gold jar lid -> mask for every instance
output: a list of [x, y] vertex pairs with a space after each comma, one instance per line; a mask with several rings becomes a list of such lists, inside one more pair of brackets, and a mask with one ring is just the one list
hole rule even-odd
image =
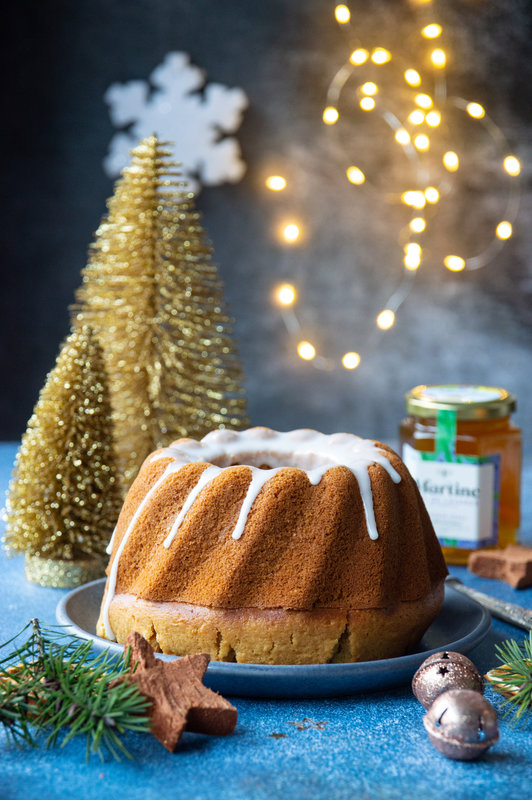
[[516, 409], [516, 400], [514, 396], [504, 389], [497, 387], [462, 384], [446, 384], [442, 385], [419, 385], [406, 394], [406, 408], [408, 413], [425, 418], [430, 417], [435, 417], [438, 410], [455, 410], [459, 420], [481, 420], [506, 417]]

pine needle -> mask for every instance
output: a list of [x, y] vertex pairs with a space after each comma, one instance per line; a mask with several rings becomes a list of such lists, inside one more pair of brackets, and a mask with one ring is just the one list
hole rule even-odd
[[24, 745], [37, 746], [35, 733], [47, 732], [46, 744], [48, 748], [59, 745], [63, 748], [75, 736], [85, 736], [87, 761], [92, 753], [98, 754], [102, 760], [106, 750], [118, 761], [121, 754], [131, 758], [120, 738], [126, 731], [145, 732], [150, 731], [150, 719], [145, 715], [150, 703], [135, 686], [124, 683], [112, 683], [128, 670], [129, 655], [124, 659], [115, 659], [107, 652], [94, 656], [91, 652], [92, 643], [69, 636], [59, 629], [41, 629], [38, 620], [33, 620], [17, 636], [0, 646], [0, 651], [4, 650], [32, 626], [31, 636], [0, 659], [0, 720], [9, 741], [19, 746]]
[[503, 706], [507, 708], [507, 713], [515, 713], [515, 724], [521, 723], [524, 727], [532, 712], [532, 631], [529, 636], [520, 643], [515, 640], [507, 640], [500, 646], [496, 646], [497, 656], [502, 665], [487, 672], [486, 678], [491, 684], [493, 689], [505, 698]]

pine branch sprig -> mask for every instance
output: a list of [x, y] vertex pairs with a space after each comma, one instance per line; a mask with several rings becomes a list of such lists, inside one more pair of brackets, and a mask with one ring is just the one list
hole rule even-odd
[[515, 723], [521, 723], [525, 725], [532, 712], [532, 631], [529, 635], [521, 644], [515, 640], [508, 640], [500, 646], [496, 646], [497, 656], [502, 665], [487, 672], [486, 678], [494, 690], [505, 698], [503, 705], [507, 708], [508, 713], [515, 712]]
[[[92, 753], [97, 753], [102, 759], [106, 749], [119, 761], [120, 754], [130, 757], [120, 738], [126, 731], [145, 732], [150, 731], [150, 720], [145, 714], [151, 703], [133, 685], [116, 681], [129, 669], [129, 655], [124, 659], [114, 659], [108, 651], [96, 656], [91, 655], [91, 642], [79, 640], [52, 629], [41, 630], [37, 620], [32, 620], [32, 633], [26, 641], [0, 660], [0, 720], [9, 739], [19, 745], [23, 743], [36, 746], [35, 732], [47, 732], [46, 747], [58, 746], [60, 736], [64, 733], [60, 746], [65, 746], [74, 736], [85, 735], [87, 761]], [[3, 644], [1, 650], [13, 641]]]
[[8, 740], [19, 747], [24, 743], [36, 748], [37, 744], [32, 734], [29, 720], [32, 712], [32, 705], [28, 701], [28, 697], [38, 689], [39, 680], [32, 681], [24, 678], [14, 670], [9, 672], [6, 678], [2, 672], [0, 679], [0, 719]]

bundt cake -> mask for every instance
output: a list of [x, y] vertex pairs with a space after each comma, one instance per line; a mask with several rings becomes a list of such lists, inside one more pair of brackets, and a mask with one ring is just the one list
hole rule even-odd
[[309, 429], [281, 433], [265, 428], [254, 428], [241, 432], [218, 430], [198, 441], [182, 439], [148, 456], [128, 494], [111, 541], [107, 583], [97, 627], [98, 635], [123, 643], [131, 631], [138, 631], [159, 651], [181, 655], [205, 651], [215, 660], [271, 664], [292, 664], [358, 661], [399, 656], [417, 642], [440, 610], [447, 571], [437, 539], [415, 483], [397, 454], [385, 445], [346, 433], [325, 435]]

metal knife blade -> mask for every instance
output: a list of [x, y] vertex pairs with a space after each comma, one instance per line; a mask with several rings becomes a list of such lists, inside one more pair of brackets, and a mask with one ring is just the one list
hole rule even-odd
[[446, 584], [467, 596], [473, 599], [486, 608], [496, 617], [513, 625], [529, 631], [532, 630], [532, 611], [516, 604], [501, 600], [467, 586], [459, 579], [453, 576], [446, 577]]

